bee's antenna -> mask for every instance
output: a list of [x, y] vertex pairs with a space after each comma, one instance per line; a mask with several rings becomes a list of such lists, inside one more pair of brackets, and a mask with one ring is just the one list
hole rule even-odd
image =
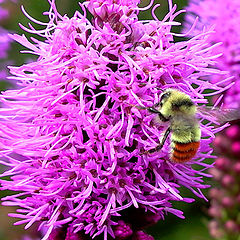
[[129, 106], [134, 107], [138, 109], [144, 109], [144, 110], [148, 109], [148, 107], [144, 107], [139, 105], [127, 103]]
[[134, 107], [141, 110], [145, 110], [149, 108], [147, 107], [145, 107], [138, 105], [127, 103], [132, 107]]

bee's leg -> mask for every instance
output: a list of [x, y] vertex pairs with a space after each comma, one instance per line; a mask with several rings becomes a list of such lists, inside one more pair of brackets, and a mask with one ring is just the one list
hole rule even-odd
[[153, 153], [162, 149], [162, 147], [163, 147], [166, 140], [171, 131], [171, 130], [170, 126], [165, 132], [162, 140], [161, 143], [154, 148], [144, 152], [145, 153]]
[[148, 107], [150, 108], [146, 108], [149, 112], [153, 113], [158, 114], [158, 116], [162, 122], [166, 122], [170, 120], [169, 119], [163, 116], [162, 113], [153, 107]]
[[166, 122], [169, 121], [169, 118], [164, 117], [160, 111], [155, 108], [155, 107], [159, 106], [159, 103], [156, 104], [151, 107], [146, 107], [138, 106], [134, 106], [138, 108], [138, 109], [147, 110], [151, 113], [159, 114], [158, 115], [158, 116], [162, 122]]
[[161, 102], [158, 102], [151, 107], [154, 107], [155, 108], [160, 106], [161, 104]]
[[159, 114], [160, 112], [158, 110], [153, 107], [155, 106], [146, 108], [149, 112]]

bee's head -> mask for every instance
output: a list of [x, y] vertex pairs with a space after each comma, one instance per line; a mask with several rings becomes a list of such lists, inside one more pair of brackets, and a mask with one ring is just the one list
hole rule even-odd
[[194, 115], [196, 111], [196, 107], [192, 101], [189, 95], [186, 94], [176, 89], [169, 88], [164, 91], [160, 96], [159, 106], [159, 110], [162, 114], [164, 116], [168, 118], [178, 113], [183, 113], [185, 114]]
[[166, 102], [167, 102], [173, 91], [173, 89], [169, 89], [165, 90], [160, 96], [159, 105], [161, 108], [165, 103]]

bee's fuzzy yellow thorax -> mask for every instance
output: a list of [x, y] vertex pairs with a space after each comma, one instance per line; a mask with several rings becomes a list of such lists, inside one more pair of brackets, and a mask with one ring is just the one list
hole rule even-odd
[[196, 111], [196, 107], [189, 96], [186, 94], [182, 92], [175, 89], [168, 89], [170, 90], [166, 90], [165, 93], [169, 93], [169, 97], [162, 101], [162, 105], [160, 111], [162, 114], [162, 115], [166, 117], [173, 116], [180, 113], [190, 115], [195, 115]]

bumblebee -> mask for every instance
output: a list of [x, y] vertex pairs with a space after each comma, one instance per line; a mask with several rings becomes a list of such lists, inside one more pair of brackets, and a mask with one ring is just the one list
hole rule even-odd
[[[161, 94], [159, 103], [151, 107], [147, 108], [143, 107], [139, 107], [139, 109], [147, 109], [151, 113], [156, 114], [158, 119], [163, 122], [168, 122], [169, 126], [165, 132], [161, 143], [154, 148], [144, 152], [145, 153], [152, 153], [161, 150], [164, 144], [170, 133], [171, 133], [170, 139], [171, 145], [170, 159], [174, 162], [179, 163], [184, 163], [192, 159], [196, 154], [200, 146], [201, 132], [199, 121], [197, 117], [197, 112], [201, 110], [195, 105], [190, 96], [183, 92], [176, 89], [168, 88]], [[206, 107], [201, 109], [202, 115], [205, 116], [210, 116], [214, 118], [220, 122], [224, 122], [240, 118], [239, 111], [228, 109], [222, 109], [214, 108], [210, 109]]]

